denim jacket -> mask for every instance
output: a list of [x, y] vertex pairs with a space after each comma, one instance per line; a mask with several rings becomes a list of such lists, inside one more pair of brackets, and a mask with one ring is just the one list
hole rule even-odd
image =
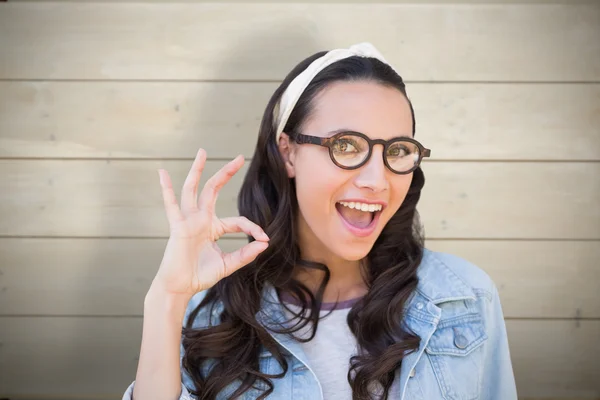
[[[483, 270], [461, 258], [448, 254], [425, 249], [423, 259], [417, 271], [419, 282], [417, 287], [406, 304], [404, 320], [408, 328], [421, 338], [420, 346], [416, 351], [404, 357], [399, 368], [395, 371], [395, 378], [389, 393], [389, 400], [516, 400], [517, 395], [504, 320], [497, 288], [491, 279]], [[288, 373], [281, 379], [272, 379], [274, 390], [268, 398], [275, 400], [333, 400], [323, 398], [321, 384], [311, 369], [300, 344], [286, 335], [274, 333], [267, 328], [274, 322], [284, 321], [285, 317], [274, 288], [267, 284], [263, 297], [263, 304], [257, 316], [258, 320], [282, 347], [289, 363]], [[279, 373], [283, 370], [270, 353], [264, 348], [259, 358], [260, 371], [270, 374]], [[211, 315], [207, 306], [199, 313], [192, 325], [201, 328], [215, 322], [222, 307], [215, 306]], [[183, 370], [180, 400], [196, 400], [186, 389], [195, 387], [190, 377]], [[242, 399], [256, 399], [263, 391], [265, 386], [257, 381], [258, 389], [252, 388], [243, 394]], [[200, 292], [194, 296], [188, 305], [184, 324], [189, 314], [202, 299], [206, 292]], [[232, 383], [219, 394], [218, 399], [225, 399], [240, 385]], [[133, 382], [124, 395], [122, 400], [132, 400]]]

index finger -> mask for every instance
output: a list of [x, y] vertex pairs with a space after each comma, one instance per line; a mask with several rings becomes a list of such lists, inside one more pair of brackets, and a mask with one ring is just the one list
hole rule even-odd
[[244, 163], [244, 159], [243, 155], [239, 155], [224, 166], [207, 181], [200, 195], [199, 202], [199, 208], [213, 214], [215, 211], [215, 206], [219, 191], [231, 178], [236, 173], [237, 173]]
[[197, 194], [199, 182], [206, 163], [206, 153], [204, 149], [200, 148], [197, 153], [195, 159], [185, 180], [181, 194], [181, 210], [186, 214], [197, 207]]

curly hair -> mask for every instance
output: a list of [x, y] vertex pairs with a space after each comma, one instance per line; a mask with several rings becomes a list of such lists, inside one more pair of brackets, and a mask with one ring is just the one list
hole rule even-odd
[[[274, 391], [273, 378], [281, 378], [288, 371], [288, 362], [279, 345], [255, 317], [261, 306], [261, 295], [267, 281], [279, 291], [293, 294], [301, 301], [301, 310], [295, 315], [296, 325], [288, 324], [281, 332], [305, 342], [313, 338], [318, 327], [320, 306], [330, 273], [326, 265], [301, 259], [295, 224], [298, 207], [294, 178], [288, 178], [275, 138], [273, 112], [289, 83], [313, 61], [327, 52], [319, 52], [299, 63], [285, 78], [268, 103], [262, 119], [255, 152], [239, 193], [238, 202], [239, 213], [262, 227], [270, 238], [270, 246], [252, 262], [214, 285], [194, 311], [182, 331], [182, 365], [195, 384], [191, 392], [203, 399], [215, 399], [218, 393], [235, 380], [241, 384], [230, 398], [236, 398], [252, 387], [258, 379], [266, 389], [258, 398], [263, 399]], [[392, 216], [363, 262], [364, 276], [368, 291], [350, 310], [347, 321], [361, 351], [351, 358], [347, 377], [353, 392], [353, 399], [373, 399], [372, 385], [378, 385], [381, 398], [387, 399], [397, 369], [406, 355], [418, 349], [421, 340], [402, 324], [405, 305], [418, 284], [417, 269], [422, 260], [424, 243], [422, 229], [416, 209], [425, 180], [422, 169], [414, 170], [409, 191], [398, 211]], [[407, 98], [412, 116], [412, 130], [415, 135], [414, 109], [406, 93], [404, 80], [389, 66], [374, 58], [351, 57], [333, 63], [318, 74], [303, 93], [284, 127], [284, 132], [299, 131], [314, 109], [314, 98], [329, 84], [339, 81], [369, 81], [397, 89]], [[217, 325], [195, 329], [191, 325], [199, 309], [219, 301], [223, 306]], [[316, 294], [293, 278], [294, 267], [317, 268], [325, 273]], [[262, 348], [268, 349], [284, 371], [277, 375], [269, 375], [259, 371], [259, 354]], [[295, 332], [310, 323], [313, 333], [306, 339], [294, 336]], [[207, 374], [198, 367], [208, 359], [216, 362]]]

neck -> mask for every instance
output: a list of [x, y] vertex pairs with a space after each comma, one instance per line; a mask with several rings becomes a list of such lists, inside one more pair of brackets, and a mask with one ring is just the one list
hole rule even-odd
[[[308, 261], [320, 263], [326, 265], [330, 272], [330, 279], [326, 286], [323, 298], [323, 302], [345, 301], [366, 295], [367, 287], [362, 276], [361, 271], [363, 269], [361, 260], [346, 260], [332, 253], [313, 235], [305, 235], [299, 234], [299, 245], [302, 259]], [[294, 272], [293, 277], [308, 287], [314, 295], [317, 291], [325, 276], [325, 272], [317, 269], [297, 266]]]
[[[332, 303], [336, 301], [344, 301], [353, 299], [365, 295], [367, 291], [367, 287], [360, 273], [359, 265], [353, 266], [347, 265], [343, 266], [304, 257], [302, 258], [308, 261], [315, 261], [327, 265], [330, 271], [330, 277], [329, 281], [326, 285], [322, 301], [328, 303]], [[316, 294], [323, 279], [324, 279], [325, 273], [321, 271], [309, 268], [301, 267], [297, 267], [294, 273], [294, 279], [306, 285], [313, 294]]]

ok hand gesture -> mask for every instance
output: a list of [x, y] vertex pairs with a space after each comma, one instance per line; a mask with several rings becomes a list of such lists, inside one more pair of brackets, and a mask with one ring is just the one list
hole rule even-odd
[[[209, 288], [223, 278], [251, 262], [263, 251], [267, 248], [269, 239], [261, 227], [244, 217], [218, 218], [215, 213], [215, 205], [220, 190], [243, 165], [245, 159], [240, 155], [228, 163], [208, 180], [198, 198], [198, 188], [200, 179], [206, 163], [206, 151], [199, 149], [183, 186], [181, 194], [181, 208], [178, 204], [168, 173], [164, 170], [159, 170], [164, 205], [170, 228], [170, 234], [163, 258], [155, 279], [167, 293], [191, 296], [198, 292]], [[254, 241], [231, 253], [223, 253], [216, 242], [225, 233], [243, 232], [254, 237]]]

